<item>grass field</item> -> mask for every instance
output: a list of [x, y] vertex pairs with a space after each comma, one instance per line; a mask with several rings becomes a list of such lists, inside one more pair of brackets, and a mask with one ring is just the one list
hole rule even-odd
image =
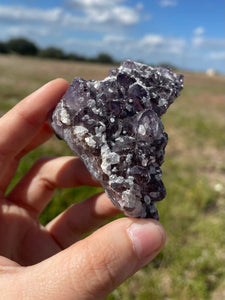
[[[224, 161], [225, 130], [224, 118], [225, 108], [224, 104], [225, 78], [218, 75], [210, 78], [203, 74], [183, 72], [185, 76], [185, 87], [180, 98], [172, 105], [163, 119], [166, 130], [169, 135], [169, 143], [166, 149], [166, 155], [163, 167], [163, 178], [167, 191], [167, 197], [158, 204], [160, 219], [167, 232], [167, 243], [164, 249], [152, 263], [141, 270], [123, 284], [109, 296], [107, 300], [117, 299], [128, 300], [144, 300], [148, 299], [159, 300], [197, 300], [206, 299], [219, 300], [225, 298], [225, 274], [224, 201], [225, 192], [224, 177], [225, 170]], [[70, 62], [43, 60], [10, 56], [0, 56], [0, 115], [2, 115], [21, 99], [48, 81], [57, 77], [62, 77], [70, 81], [76, 76], [82, 77], [86, 79], [103, 79], [107, 74], [109, 66]], [[50, 204], [46, 208], [40, 218], [41, 222], [45, 224], [72, 203], [85, 198], [98, 190], [86, 187], [76, 189], [58, 190]], [[14, 182], [15, 183], [39, 157], [50, 155], [67, 155], [71, 153], [65, 144], [53, 137], [49, 142], [28, 154], [22, 161]]]

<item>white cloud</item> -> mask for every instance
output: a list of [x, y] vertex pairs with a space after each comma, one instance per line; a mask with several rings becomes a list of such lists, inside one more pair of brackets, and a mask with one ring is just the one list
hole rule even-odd
[[162, 45], [164, 41], [164, 38], [160, 35], [152, 34], [148, 34], [150, 35], [147, 35], [140, 40], [140, 44], [144, 46], [148, 46], [152, 47]]
[[195, 47], [201, 47], [203, 45], [204, 41], [203, 37], [194, 37], [192, 40], [192, 45]]
[[194, 35], [198, 36], [202, 35], [205, 31], [206, 30], [202, 27], [199, 27], [195, 28], [193, 32], [194, 34]]
[[28, 37], [28, 38], [33, 36], [38, 37], [46, 37], [52, 32], [45, 27], [33, 27], [25, 25], [20, 25], [22, 26], [12, 26], [8, 27], [4, 30], [5, 34], [5, 36], [15, 37], [19, 36], [23, 36]]
[[144, 6], [143, 3], [139, 2], [140, 3], [137, 3], [135, 8], [140, 11], [143, 10]]
[[118, 44], [117, 43], [121, 44], [125, 43], [129, 40], [126, 36], [116, 35], [107, 35], [103, 37], [102, 41], [105, 43], [114, 43]]
[[[9, 36], [13, 36], [17, 33], [19, 35], [30, 36], [30, 38], [37, 40], [37, 37], [46, 34], [43, 32], [48, 32], [48, 34], [56, 34], [56, 32], [62, 32], [66, 28], [72, 28], [74, 29], [79, 28], [79, 30], [87, 30], [90, 26], [89, 21], [76, 16], [66, 12], [61, 8], [57, 7], [50, 9], [31, 8], [24, 6], [0, 6], [0, 24], [6, 27], [6, 31], [8, 32]], [[32, 35], [32, 31], [37, 33]], [[6, 34], [3, 35], [6, 36]]]
[[76, 11], [80, 11], [85, 15], [83, 16], [87, 18], [91, 21], [99, 23], [111, 24], [114, 23], [119, 25], [128, 26], [133, 25], [139, 22], [140, 18], [140, 11], [144, 8], [140, 3], [134, 7], [119, 4], [126, 1], [119, 0], [110, 0], [106, 1], [102, 0], [67, 0], [68, 5]]
[[59, 22], [62, 17], [63, 13], [62, 9], [58, 7], [56, 7], [52, 9], [46, 9], [44, 10], [36, 8], [30, 8], [22, 6], [1, 6], [0, 4], [0, 22], [23, 22], [21, 23], [30, 22], [34, 23], [37, 22], [41, 22], [54, 23]]
[[112, 6], [117, 5], [123, 1], [119, 0], [106, 0], [108, 1], [102, 0], [68, 0], [67, 3], [72, 7], [75, 9], [85, 10], [94, 9], [106, 9], [110, 6]]
[[174, 7], [178, 5], [178, 2], [174, 0], [161, 0], [160, 2], [159, 0], [159, 5], [162, 7]]
[[64, 44], [68, 45], [70, 52], [74, 49], [80, 49], [80, 54], [82, 53], [86, 55], [95, 55], [100, 52], [106, 52], [108, 53], [117, 59], [125, 59], [129, 58], [131, 59], [144, 61], [149, 63], [158, 64], [162, 62], [170, 62], [176, 65], [180, 65], [186, 46], [186, 42], [182, 39], [169, 37], [158, 35], [149, 34], [137, 40], [123, 36], [107, 35], [98, 41], [91, 40], [85, 41], [74, 39], [67, 40]]
[[55, 7], [51, 9], [31, 8], [24, 6], [18, 6], [12, 5], [8, 6], [0, 5], [0, 24], [18, 24], [19, 28], [22, 25], [38, 25], [53, 26], [56, 28], [61, 28], [65, 27], [71, 29], [85, 30], [103, 32], [121, 29], [138, 23], [140, 19], [140, 14], [141, 6], [132, 7], [119, 5], [120, 0], [109, 0], [109, 2], [98, 0], [74, 0], [69, 3], [75, 8], [79, 8], [80, 12], [75, 10], [71, 12], [59, 7]]
[[186, 43], [184, 39], [179, 38], [167, 37], [160, 35], [154, 35], [150, 34], [145, 36], [139, 41], [139, 46], [142, 47], [146, 48], [150, 51], [156, 51], [162, 53], [169, 53], [178, 54], [183, 53], [184, 50], [186, 46]]
[[212, 50], [220, 50], [224, 49], [225, 45], [225, 40], [223, 39], [210, 38], [199, 36], [197, 36], [192, 39], [192, 45], [197, 48], [201, 49]]
[[99, 23], [111, 24], [112, 23], [124, 25], [132, 25], [136, 24], [139, 20], [139, 17], [136, 11], [124, 6], [116, 6], [109, 10], [104, 10], [100, 11], [94, 10], [94, 9], [87, 12], [88, 18], [94, 22]]
[[207, 55], [206, 56], [207, 59], [218, 61], [220, 60], [223, 61], [225, 60], [225, 51], [219, 51], [215, 52], [211, 52]]

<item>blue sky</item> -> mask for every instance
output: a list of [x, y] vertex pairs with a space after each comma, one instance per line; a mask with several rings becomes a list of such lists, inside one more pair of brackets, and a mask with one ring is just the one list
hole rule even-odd
[[199, 71], [204, 71], [210, 68], [225, 73], [224, 5], [224, 0], [107, 0], [25, 0], [21, 1], [13, 0], [0, 0], [0, 40], [6, 40], [12, 37], [24, 36], [32, 40], [41, 47], [52, 45], [62, 48], [66, 52], [73, 52], [89, 56], [94, 56], [101, 52], [107, 52], [115, 58], [120, 60], [128, 58], [145, 62], [150, 64], [169, 63], [184, 69]]

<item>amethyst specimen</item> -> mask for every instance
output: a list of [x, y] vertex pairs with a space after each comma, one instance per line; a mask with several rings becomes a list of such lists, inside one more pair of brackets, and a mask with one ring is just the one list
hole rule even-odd
[[160, 118], [165, 112], [174, 99], [180, 95], [180, 91], [183, 87], [183, 76], [174, 74], [170, 69], [159, 67], [155, 68], [128, 60], [118, 68], [111, 68], [109, 76], [102, 81], [86, 81], [81, 78], [75, 78], [70, 87], [57, 106], [51, 117], [50, 123], [56, 134], [68, 143], [73, 152], [81, 158], [91, 173], [102, 185], [113, 204], [129, 216], [135, 217], [159, 219], [155, 202], [163, 199], [167, 193], [161, 180], [161, 172], [160, 167], [164, 160], [165, 148], [168, 138]]

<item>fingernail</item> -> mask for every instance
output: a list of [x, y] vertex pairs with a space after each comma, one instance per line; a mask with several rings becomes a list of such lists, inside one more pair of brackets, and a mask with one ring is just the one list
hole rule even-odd
[[142, 224], [138, 223], [133, 223], [127, 230], [128, 233], [133, 245], [134, 251], [135, 251], [138, 258], [142, 261], [146, 260], [147, 258], [151, 257], [157, 253], [160, 250], [164, 243], [165, 239], [165, 233], [161, 225], [155, 223], [151, 221], [151, 222], [146, 223]]

